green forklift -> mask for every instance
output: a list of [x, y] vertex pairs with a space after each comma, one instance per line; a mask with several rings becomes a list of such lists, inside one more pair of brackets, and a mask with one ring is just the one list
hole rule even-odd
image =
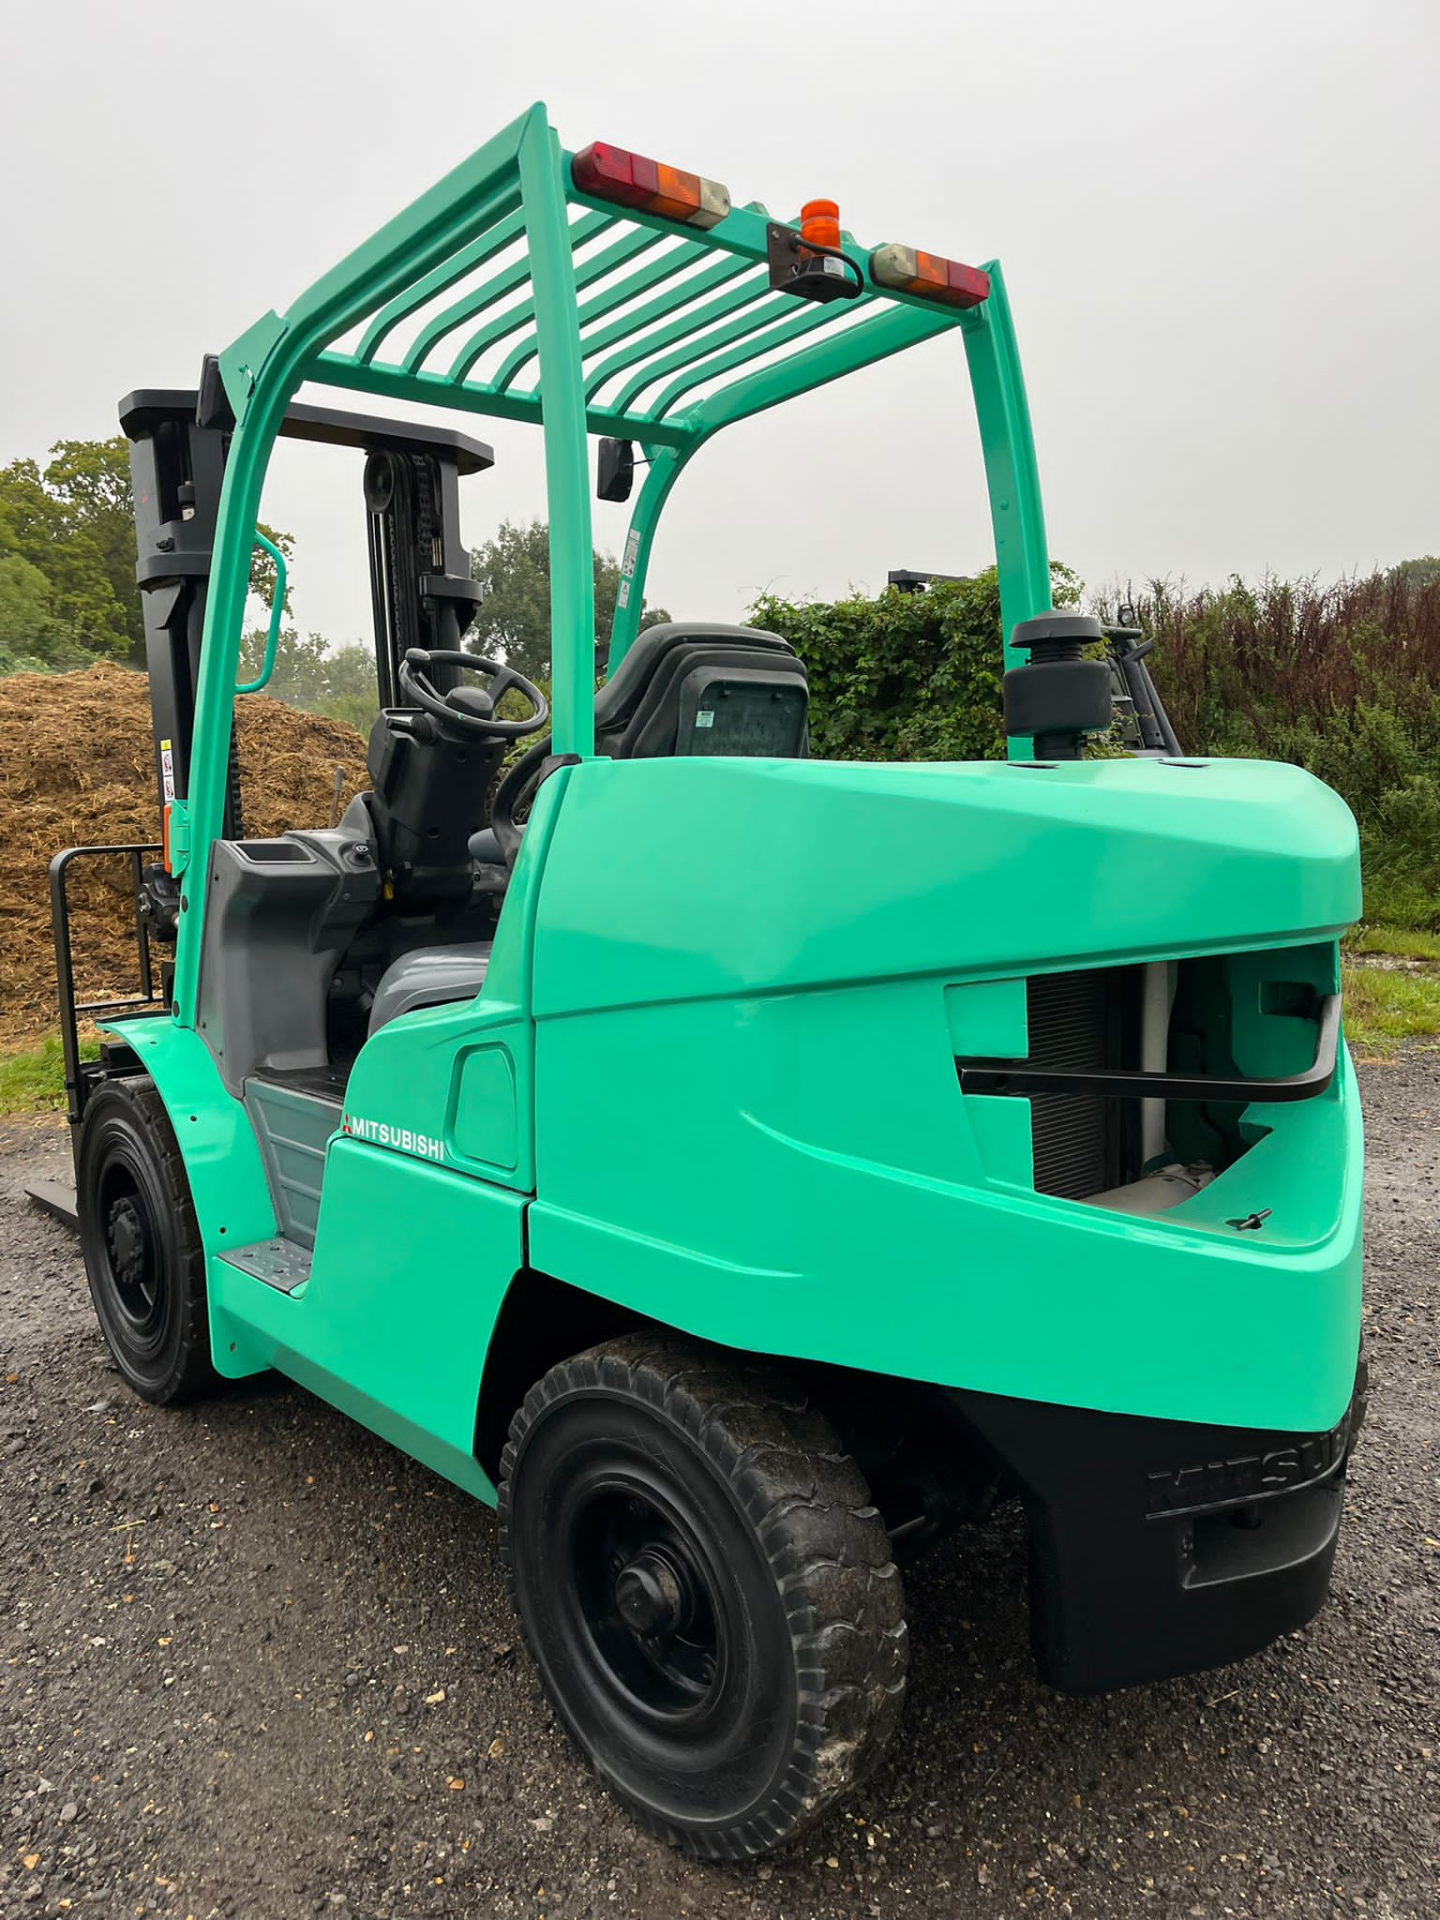
[[[165, 1405], [275, 1368], [490, 1505], [524, 1637], [554, 1710], [609, 1791], [661, 1836], [706, 1858], [746, 1859], [791, 1840], [876, 1762], [900, 1717], [908, 1654], [900, 1566], [1013, 1500], [1029, 1519], [1032, 1639], [1044, 1679], [1077, 1693], [1135, 1685], [1242, 1658], [1307, 1622], [1325, 1600], [1359, 1406], [1361, 1121], [1340, 1023], [1338, 937], [1361, 909], [1355, 827], [1339, 798], [1292, 766], [1087, 751], [1111, 721], [1111, 677], [1097, 623], [1051, 605], [1049, 558], [1022, 378], [1002, 275], [894, 242], [860, 246], [825, 201], [784, 222], [706, 178], [603, 143], [567, 152], [537, 105], [202, 371], [198, 389], [128, 397], [164, 851], [132, 847], [143, 990], [128, 1006], [83, 1004], [105, 1035], [96, 1061], [76, 1047], [66, 850], [53, 870], [82, 1248], [100, 1326], [130, 1387]], [[638, 626], [657, 521], [681, 470], [718, 431], [941, 336], [964, 349], [989, 487], [1004, 621], [1005, 761], [861, 765], [808, 758], [806, 669], [780, 636], [707, 622]], [[232, 745], [236, 677], [262, 484], [280, 434], [350, 446], [363, 455], [380, 699], [364, 791], [330, 827], [247, 838]], [[463, 644], [477, 598], [458, 530], [458, 480], [493, 463], [468, 416], [534, 423], [544, 434], [550, 536], [554, 675], [548, 692]], [[596, 692], [589, 439], [603, 499], [635, 498], [604, 682]], [[302, 386], [391, 403], [383, 417], [297, 399]], [[450, 409], [455, 430], [404, 421], [417, 407]]]

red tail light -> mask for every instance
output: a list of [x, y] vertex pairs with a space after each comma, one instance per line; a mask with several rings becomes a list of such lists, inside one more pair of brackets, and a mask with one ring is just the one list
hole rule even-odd
[[870, 275], [875, 284], [963, 308], [973, 307], [986, 301], [990, 290], [989, 276], [982, 270], [908, 247], [891, 244], [877, 249], [870, 257]]
[[731, 209], [730, 195], [724, 185], [599, 141], [575, 156], [571, 165], [574, 184], [582, 192], [700, 228], [711, 228], [724, 219]]

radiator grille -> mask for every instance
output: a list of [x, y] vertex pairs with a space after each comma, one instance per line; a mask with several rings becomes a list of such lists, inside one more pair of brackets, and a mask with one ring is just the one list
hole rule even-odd
[[[1027, 981], [1028, 1059], [1032, 1064], [1075, 1070], [1097, 1070], [1119, 1066], [1125, 1008], [1124, 985], [1129, 969], [1117, 968], [1033, 976]], [[1038, 1094], [1030, 1096], [1035, 1189], [1058, 1197], [1083, 1198], [1121, 1184], [1121, 1104], [1085, 1094]]]

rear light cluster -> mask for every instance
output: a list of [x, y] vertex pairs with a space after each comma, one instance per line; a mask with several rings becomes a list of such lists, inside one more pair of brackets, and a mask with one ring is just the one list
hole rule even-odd
[[731, 199], [725, 185], [607, 144], [596, 142], [574, 157], [571, 170], [575, 185], [585, 193], [706, 230], [718, 224], [731, 211]]
[[[725, 185], [606, 143], [595, 142], [574, 157], [571, 174], [576, 188], [587, 195], [706, 230], [719, 224], [731, 211], [731, 197]], [[987, 299], [991, 285], [985, 271], [909, 247], [889, 244], [870, 254], [869, 273], [874, 285], [960, 308], [974, 307]], [[814, 248], [838, 251], [842, 245], [838, 208], [834, 201], [816, 200], [805, 203], [800, 222], [801, 239]]]
[[961, 308], [973, 307], [985, 301], [990, 291], [990, 277], [982, 270], [912, 248], [893, 244], [878, 248], [870, 257], [870, 272], [875, 284]]

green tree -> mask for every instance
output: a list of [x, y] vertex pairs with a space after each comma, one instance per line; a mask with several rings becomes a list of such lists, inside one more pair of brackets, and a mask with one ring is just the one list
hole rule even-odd
[[313, 703], [313, 710], [344, 721], [366, 736], [379, 711], [375, 654], [371, 646], [357, 642], [338, 647], [326, 657], [323, 687]]
[[[524, 526], [504, 521], [493, 538], [472, 552], [472, 576], [485, 587], [485, 595], [467, 635], [467, 646], [477, 653], [500, 656], [531, 679], [548, 679], [550, 675], [550, 606], [548, 525], [538, 520]], [[596, 651], [601, 654], [608, 646], [620, 581], [619, 560], [597, 550], [594, 555]], [[662, 608], [642, 610], [641, 629], [665, 622], [672, 616]]]
[[120, 617], [130, 665], [143, 665], [143, 625], [139, 592], [135, 583], [136, 549], [128, 443], [122, 434], [103, 440], [62, 440], [52, 446], [44, 477], [46, 489], [57, 504], [64, 539], [78, 544], [75, 559], [93, 582], [103, 582]]
[[[278, 575], [275, 563], [267, 552], [257, 545], [252, 550], [250, 576], [250, 593], [260, 599], [268, 611], [273, 608], [275, 592], [278, 584]], [[287, 562], [293, 560], [295, 545], [293, 537], [289, 533], [272, 528], [266, 523], [257, 521], [257, 529], [279, 549]], [[290, 594], [287, 582], [284, 610], [288, 612], [290, 608]]]
[[[52, 447], [44, 470], [31, 458], [16, 459], [0, 471], [0, 671], [13, 671], [16, 663], [63, 671], [95, 659], [114, 659], [142, 669], [145, 663], [141, 598], [135, 583], [136, 547], [127, 441], [120, 434], [104, 440], [61, 440]], [[257, 550], [251, 588], [269, 605], [275, 586], [273, 561]], [[294, 550], [291, 536], [261, 527], [289, 557]]]
[[[302, 636], [292, 627], [281, 626], [271, 676], [264, 691], [295, 706], [309, 707], [325, 690], [325, 666], [326, 642], [318, 632]], [[255, 627], [242, 637], [236, 681], [247, 683], [258, 677], [263, 665], [267, 634], [267, 628]]]
[[[973, 576], [910, 594], [889, 587], [873, 598], [858, 593], [838, 603], [793, 603], [763, 595], [750, 610], [751, 623], [786, 638], [805, 662], [811, 690], [810, 729], [812, 751], [819, 757], [852, 760], [958, 760], [1003, 757], [1001, 710], [1003, 644], [997, 572], [993, 566]], [[1079, 584], [1069, 568], [1052, 562], [1052, 592], [1055, 605], [1074, 604]]]
[[[323, 636], [313, 632], [302, 637], [294, 628], [282, 627], [278, 638], [273, 672], [264, 692], [295, 707], [340, 719], [367, 734], [379, 708], [374, 654], [370, 647], [356, 642], [331, 651]], [[267, 629], [257, 627], [243, 636], [237, 678], [243, 683], [258, 677], [263, 662]]]
[[26, 575], [34, 615], [42, 624], [31, 645], [19, 649], [49, 665], [71, 653], [93, 658], [130, 659], [140, 631], [140, 611], [134, 583], [134, 538], [127, 507], [124, 520], [129, 542], [129, 578], [124, 601], [115, 572], [115, 515], [106, 499], [105, 470], [110, 463], [109, 443], [88, 443], [97, 453], [92, 463], [81, 462], [73, 449], [81, 443], [60, 443], [53, 464], [42, 473], [35, 460], [22, 457], [0, 470], [0, 558], [24, 561], [45, 583]]
[[17, 553], [0, 556], [0, 674], [22, 671], [52, 671], [85, 664], [87, 656], [74, 643], [71, 631], [55, 610], [53, 587], [43, 572]]

